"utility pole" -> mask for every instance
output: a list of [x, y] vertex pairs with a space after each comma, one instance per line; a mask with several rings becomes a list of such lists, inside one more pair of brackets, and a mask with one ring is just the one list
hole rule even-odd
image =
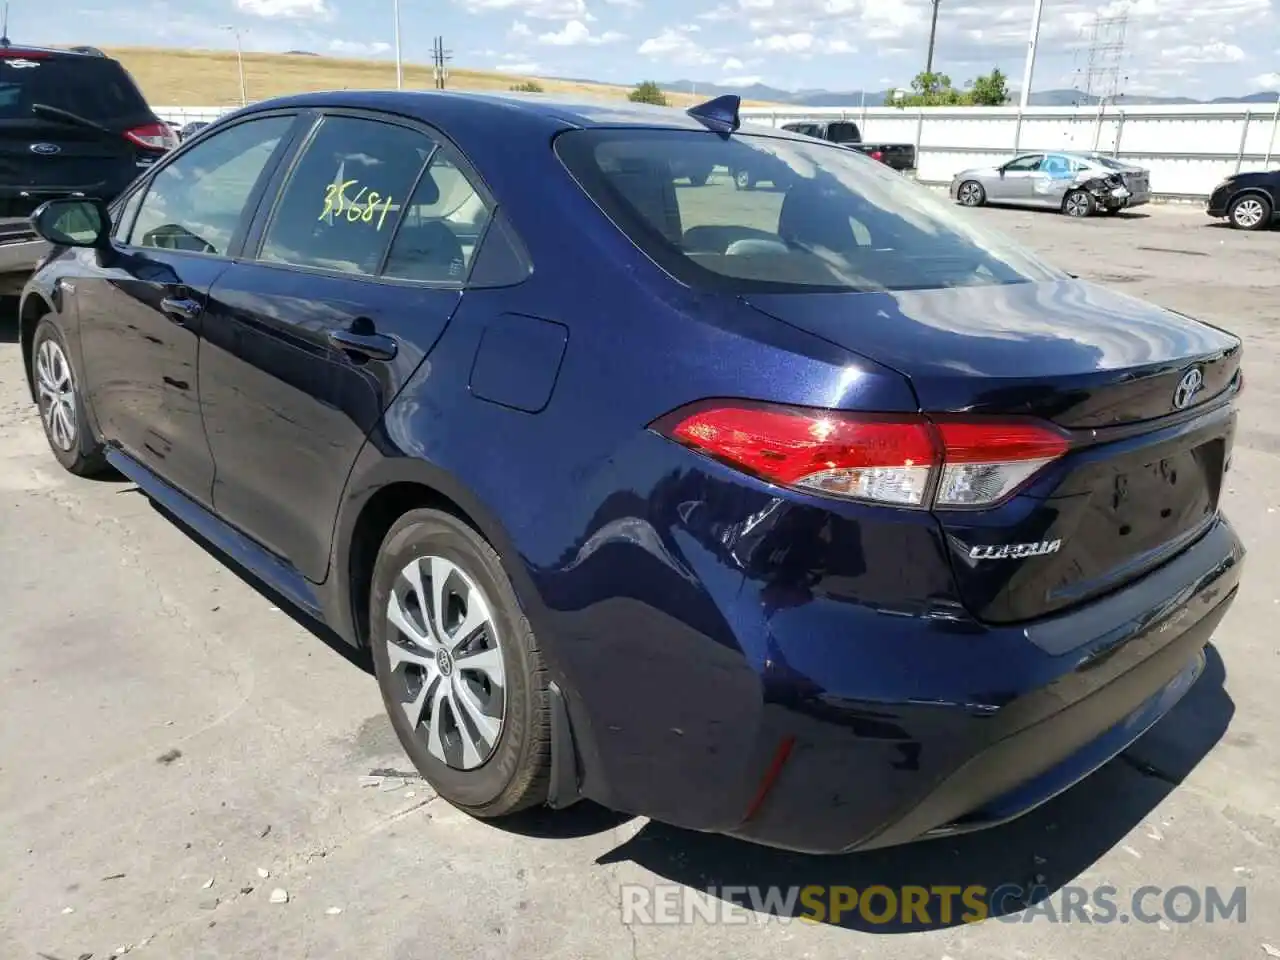
[[926, 74], [932, 74], [933, 70], [933, 60], [935, 45], [936, 30], [940, 0], [931, 0], [932, 10], [932, 18], [928, 46], [926, 64]]
[[1020, 93], [1020, 110], [1025, 111], [1028, 107], [1033, 75], [1039, 30], [1041, 21], [1043, 0], [1034, 0], [1033, 14], [1022, 86]]
[[230, 31], [235, 35], [236, 41], [238, 68], [240, 90], [241, 106], [247, 105], [247, 90], [242, 47], [242, 31], [239, 27], [230, 25], [224, 25], [222, 29]]
[[448, 69], [447, 64], [452, 58], [452, 52], [445, 49], [443, 37], [438, 36], [433, 39], [433, 71], [436, 89], [445, 89], [448, 76]]
[[399, 0], [393, 0], [394, 38], [397, 89], [403, 89], [403, 63], [402, 58], [400, 8]]

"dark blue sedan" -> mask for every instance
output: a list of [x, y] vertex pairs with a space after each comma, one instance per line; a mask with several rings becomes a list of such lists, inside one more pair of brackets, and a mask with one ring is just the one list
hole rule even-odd
[[[1165, 714], [1200, 674], [1206, 644], [1237, 592], [1244, 551], [1218, 506], [1242, 390], [1240, 341], [1227, 332], [1068, 276], [868, 157], [778, 130], [740, 126], [734, 97], [680, 111], [449, 93], [336, 92], [265, 101], [224, 118], [158, 163], [109, 207], [89, 199], [51, 201], [34, 218], [54, 249], [24, 290], [20, 340], [53, 456], [76, 475], [115, 468], [208, 542], [372, 658], [390, 718], [408, 755], [442, 797], [480, 818], [589, 798], [619, 810], [807, 852], [868, 848], [987, 826], [1023, 814], [1099, 767]], [[772, 188], [739, 192], [728, 171], [747, 168]]]

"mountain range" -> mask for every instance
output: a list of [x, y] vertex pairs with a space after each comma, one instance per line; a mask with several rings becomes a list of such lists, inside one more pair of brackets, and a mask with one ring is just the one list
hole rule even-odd
[[[670, 92], [704, 94], [709, 98], [728, 93], [739, 94], [743, 99], [800, 106], [823, 107], [846, 107], [860, 105], [865, 92], [858, 90], [845, 92], [816, 89], [788, 91], [757, 83], [739, 87], [731, 87], [684, 80], [658, 84], [661, 88]], [[1220, 97], [1208, 101], [1176, 96], [1147, 96], [1122, 94], [1107, 102], [1119, 105], [1190, 105], [1206, 103], [1276, 103], [1276, 92], [1257, 92], [1241, 96]], [[1031, 92], [1030, 103], [1037, 106], [1097, 105], [1099, 98], [1074, 89], [1055, 89]], [[882, 106], [891, 91], [865, 91], [866, 106]], [[1017, 92], [1011, 90], [1011, 96], [1016, 103]]]

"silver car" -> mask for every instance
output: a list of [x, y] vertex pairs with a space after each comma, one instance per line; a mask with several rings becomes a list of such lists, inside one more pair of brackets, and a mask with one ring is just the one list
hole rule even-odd
[[1098, 212], [1109, 213], [1146, 203], [1150, 199], [1149, 171], [1097, 153], [1038, 152], [1022, 154], [997, 166], [965, 170], [955, 175], [950, 186], [950, 196], [965, 206], [978, 206], [986, 203], [1031, 206], [1055, 209], [1071, 216], [1086, 217]]

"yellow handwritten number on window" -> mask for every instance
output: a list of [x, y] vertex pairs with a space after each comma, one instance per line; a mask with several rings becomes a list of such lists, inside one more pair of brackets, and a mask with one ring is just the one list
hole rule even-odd
[[388, 195], [384, 200], [377, 191], [368, 191], [368, 187], [360, 187], [354, 197], [349, 199], [346, 195], [348, 189], [357, 185], [358, 181], [354, 179], [328, 185], [325, 190], [324, 207], [318, 219], [323, 220], [345, 214], [347, 221], [353, 223], [359, 221], [371, 224], [378, 213], [376, 229], [380, 231], [383, 227], [394, 198]]

